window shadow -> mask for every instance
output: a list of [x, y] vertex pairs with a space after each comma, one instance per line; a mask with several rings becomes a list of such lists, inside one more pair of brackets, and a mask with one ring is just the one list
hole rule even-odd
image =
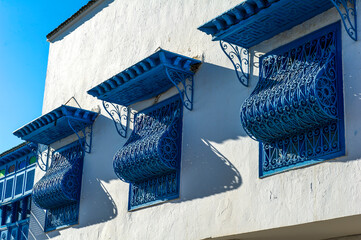
[[196, 74], [194, 82], [194, 110], [190, 112], [185, 109], [184, 117], [183, 130], [185, 133], [190, 132], [194, 133], [198, 131], [197, 137], [218, 143], [222, 143], [229, 140], [236, 140], [243, 137], [248, 137], [241, 124], [240, 115], [240, 107], [253, 90], [255, 83], [250, 81], [250, 87], [243, 86], [238, 80], [234, 69], [227, 68], [204, 62]]
[[172, 201], [172, 203], [177, 203], [210, 196], [224, 192], [234, 190], [240, 187], [242, 183], [242, 179], [240, 174], [236, 167], [229, 161], [229, 159], [218, 150], [207, 140], [202, 139], [198, 142], [184, 147], [185, 151], [183, 152], [189, 152], [192, 154], [188, 154], [182, 158], [182, 165], [180, 191], [180, 199], [178, 200]]
[[[251, 79], [249, 88], [244, 86], [238, 81], [234, 68], [228, 68], [205, 62], [198, 71], [195, 76], [194, 110], [190, 112], [185, 110], [183, 122], [183, 130], [182, 163], [180, 189], [180, 199], [171, 202], [177, 203], [206, 197], [237, 189], [242, 185], [242, 176], [235, 165], [240, 165], [233, 162], [242, 160], [242, 156], [235, 157], [234, 152], [239, 151], [239, 148], [232, 150], [232, 141], [238, 141], [249, 140], [249, 136], [245, 132], [241, 124], [240, 117], [240, 107], [245, 100], [251, 93], [257, 82]], [[226, 151], [223, 151], [225, 145], [227, 145]], [[217, 147], [219, 144], [222, 148]]]
[[79, 218], [79, 225], [74, 226], [74, 228], [81, 228], [100, 223], [109, 221], [115, 218], [118, 214], [118, 209], [114, 200], [105, 185], [110, 183], [113, 180], [119, 180], [116, 176], [113, 169], [113, 156], [118, 149], [123, 146], [126, 140], [118, 135], [115, 128], [112, 120], [100, 114], [93, 127], [93, 135], [92, 150], [91, 154], [86, 154], [84, 162], [82, 189]]
[[82, 196], [80, 204], [79, 225], [74, 226], [74, 228], [80, 228], [87, 227], [91, 225], [97, 224], [111, 220], [115, 218], [118, 214], [118, 210], [116, 205], [112, 197], [100, 180], [96, 178], [88, 178], [85, 183], [87, 189]]

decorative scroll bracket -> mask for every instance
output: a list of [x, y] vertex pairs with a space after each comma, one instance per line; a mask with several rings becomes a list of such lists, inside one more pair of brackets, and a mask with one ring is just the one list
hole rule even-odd
[[40, 169], [45, 172], [46, 172], [48, 168], [49, 158], [51, 157], [52, 153], [50, 146], [41, 144], [36, 147], [32, 148], [32, 152], [37, 155], [37, 164]]
[[[166, 73], [169, 79], [174, 85], [177, 89], [184, 107], [191, 111], [193, 108], [193, 79], [193, 75], [188, 73], [183, 72], [171, 69], [172, 68], [166, 68]], [[181, 89], [178, 85], [180, 82], [183, 87], [183, 89]]]
[[114, 123], [116, 129], [119, 135], [125, 138], [126, 138], [127, 134], [127, 130], [129, 117], [129, 111], [128, 107], [124, 106], [122, 106], [112, 103], [104, 101], [102, 101], [104, 109], [109, 115], [112, 119]]
[[[348, 34], [353, 40], [357, 41], [357, 21], [356, 4], [356, 0], [331, 0], [331, 1], [336, 8], [340, 15], [345, 28]], [[341, 9], [341, 5], [343, 6], [343, 10]]]
[[249, 50], [229, 43], [221, 40], [220, 43], [221, 48], [223, 51], [225, 53], [232, 63], [236, 72], [237, 77], [241, 83], [242, 84], [247, 87], [248, 87], [249, 79]]
[[[86, 126], [80, 129], [76, 129], [73, 125], [70, 118], [69, 120], [68, 118], [68, 123], [70, 128], [71, 128], [78, 138], [80, 144], [82, 149], [85, 151], [83, 152], [89, 153], [91, 152], [92, 138], [92, 133], [93, 129], [92, 128], [92, 124], [88, 126]], [[80, 131], [80, 135], [79, 133]]]

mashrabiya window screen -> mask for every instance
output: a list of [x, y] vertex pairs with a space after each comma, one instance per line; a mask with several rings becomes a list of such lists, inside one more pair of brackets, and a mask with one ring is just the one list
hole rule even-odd
[[130, 183], [129, 200], [128, 206], [129, 210], [133, 210], [142, 207], [151, 205], [168, 200], [174, 199], [179, 197], [179, 177], [181, 153], [182, 120], [183, 110], [182, 101], [178, 95], [151, 107], [136, 114], [134, 120], [134, 130], [125, 145], [115, 154], [113, 164], [116, 175], [123, 181]]
[[84, 152], [79, 142], [77, 141], [53, 152], [51, 165], [44, 176], [35, 184], [33, 191], [33, 199], [35, 204], [39, 207], [46, 210], [45, 231], [50, 231], [56, 229], [73, 225], [78, 223], [79, 205], [81, 186]]
[[312, 164], [344, 155], [344, 132], [342, 78], [340, 23], [335, 23], [264, 55], [260, 60], [260, 75], [259, 82], [249, 98], [244, 103], [241, 109], [241, 122], [248, 135], [260, 142], [260, 177], [287, 170], [291, 168]]

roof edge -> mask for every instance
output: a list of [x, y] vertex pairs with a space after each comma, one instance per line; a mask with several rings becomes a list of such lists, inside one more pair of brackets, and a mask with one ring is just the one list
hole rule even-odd
[[1, 153], [0, 154], [0, 159], [20, 149], [27, 145], [29, 145], [32, 143], [28, 142], [23, 142], [19, 144], [18, 145], [7, 150]]
[[103, 2], [106, 0], [90, 0], [87, 4], [80, 8], [79, 10], [53, 30], [48, 34], [46, 36], [48, 42], [52, 42], [57, 38], [63, 33], [75, 24], [90, 12], [97, 7]]

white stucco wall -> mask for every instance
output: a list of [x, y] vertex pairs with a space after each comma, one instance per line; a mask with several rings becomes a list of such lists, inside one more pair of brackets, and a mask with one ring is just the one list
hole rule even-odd
[[[79, 225], [44, 235], [40, 231], [32, 235], [38, 239], [52, 237], [56, 239], [206, 239], [232, 235], [234, 239], [249, 239], [253, 235], [242, 236], [246, 234], [278, 228], [324, 221], [361, 214], [361, 152], [360, 148], [361, 118], [361, 41], [353, 42], [343, 28], [342, 35], [346, 140], [346, 156], [316, 165], [279, 174], [262, 179], [258, 178], [258, 144], [246, 135], [240, 124], [239, 109], [244, 99], [250, 95], [258, 80], [257, 63], [251, 71], [250, 87], [246, 88], [238, 82], [231, 64], [220, 48], [218, 42], [212, 42], [210, 37], [196, 29], [200, 25], [238, 4], [240, 0], [200, 0], [170, 1], [160, 0], [150, 1], [142, 0], [132, 1], [106, 0], [91, 14], [56, 41], [50, 44], [48, 68], [44, 97], [43, 113], [50, 111], [74, 96], [83, 108], [92, 110], [102, 103], [85, 92], [91, 88], [153, 53], [158, 47], [191, 57], [203, 58], [204, 62], [195, 76], [194, 99], [194, 111], [184, 110], [183, 125], [183, 140], [180, 199], [159, 205], [132, 212], [127, 212], [128, 185], [116, 178], [112, 166], [112, 156], [126, 141], [116, 133], [113, 124], [103, 109], [94, 126], [92, 152], [85, 157], [80, 208]], [[251, 49], [253, 56], [262, 54], [340, 19], [335, 8], [320, 15]], [[346, 233], [335, 230], [339, 224], [322, 238], [327, 238], [360, 233], [352, 228]], [[153, 104], [152, 99], [131, 106], [137, 111]], [[176, 93], [174, 88], [161, 95], [161, 101]], [[64, 141], [53, 146], [64, 146]], [[38, 170], [37, 179], [42, 175]], [[272, 239], [261, 237], [253, 239]]]

